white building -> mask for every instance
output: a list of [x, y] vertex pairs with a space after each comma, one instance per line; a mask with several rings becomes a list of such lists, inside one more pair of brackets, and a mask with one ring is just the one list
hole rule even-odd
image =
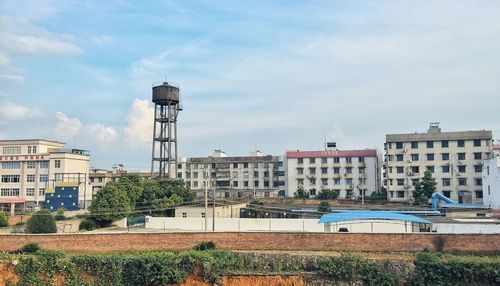
[[12, 215], [37, 208], [43, 208], [46, 190], [53, 190], [56, 183], [76, 183], [79, 188], [79, 195], [78, 199], [80, 207], [87, 207], [92, 198], [91, 190], [88, 185], [89, 179], [89, 155], [85, 150], [69, 149], [64, 149], [64, 143], [39, 139], [31, 139], [29, 140], [0, 140], [0, 207]]
[[500, 144], [494, 144], [493, 147], [493, 151], [494, 155], [500, 155]]
[[384, 184], [387, 188], [389, 201], [398, 202], [410, 202], [415, 183], [422, 178], [426, 169], [431, 172], [437, 183], [437, 191], [459, 203], [482, 203], [483, 198], [482, 169], [482, 161], [490, 156], [492, 152], [492, 132], [484, 130], [478, 131], [448, 132], [441, 132], [438, 123], [431, 123], [429, 130], [425, 133], [393, 134], [386, 135], [385, 152], [385, 173]]
[[209, 193], [213, 190], [212, 186], [216, 186], [216, 196], [221, 198], [232, 199], [241, 198], [250, 196], [257, 197], [278, 197], [281, 190], [284, 195], [284, 174], [282, 162], [278, 156], [264, 155], [258, 151], [253, 153], [248, 156], [227, 156], [225, 152], [221, 150], [215, 150], [214, 155], [207, 157], [189, 158], [183, 159], [179, 166], [179, 174], [196, 194], [197, 197], [204, 197], [205, 185], [209, 186]]
[[380, 172], [379, 155], [376, 149], [356, 150], [337, 150], [334, 143], [329, 143], [330, 147], [322, 151], [287, 151], [285, 157], [286, 186], [287, 196], [294, 196], [295, 192], [301, 187], [312, 196], [316, 196], [321, 189], [330, 189], [338, 192], [340, 198], [352, 198], [366, 196], [371, 194], [380, 190]]
[[483, 203], [484, 205], [493, 209], [500, 209], [500, 154], [493, 157], [484, 161], [483, 172]]

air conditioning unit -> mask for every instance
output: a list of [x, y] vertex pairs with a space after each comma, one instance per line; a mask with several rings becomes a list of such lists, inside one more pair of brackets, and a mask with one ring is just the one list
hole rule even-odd
[[458, 160], [458, 164], [463, 164], [463, 161], [462, 160]]
[[349, 186], [352, 190], [354, 187], [354, 185], [349, 185]]
[[409, 176], [413, 176], [415, 174], [412, 172], [407, 172], [408, 177]]
[[402, 151], [405, 153], [409, 152], [408, 151], [408, 149], [406, 148]]
[[406, 161], [409, 163], [412, 163], [412, 160], [410, 159]]
[[457, 173], [458, 178], [459, 177], [463, 176], [463, 173]]

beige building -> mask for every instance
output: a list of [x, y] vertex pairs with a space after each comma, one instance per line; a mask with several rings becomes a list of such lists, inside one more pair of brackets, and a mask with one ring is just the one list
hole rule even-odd
[[429, 130], [425, 133], [393, 134], [386, 135], [385, 152], [385, 165], [384, 184], [388, 192], [388, 200], [394, 202], [410, 202], [416, 181], [423, 177], [425, 171], [430, 170], [437, 184], [436, 191], [459, 203], [482, 203], [483, 196], [482, 179], [483, 160], [492, 155], [492, 132], [484, 130], [478, 131], [448, 132], [442, 132], [438, 123], [431, 123]]
[[[145, 179], [151, 179], [151, 172], [131, 172], [126, 169], [123, 164], [115, 164], [111, 170], [103, 169], [91, 169], [89, 174], [91, 190], [94, 195], [108, 183], [111, 182], [117, 182], [121, 176], [126, 174], [133, 175], [138, 175]], [[157, 175], [155, 173], [155, 178]]]
[[176, 218], [205, 218], [205, 214], [209, 219], [213, 217], [215, 212], [215, 218], [238, 218], [240, 213], [240, 209], [246, 207], [246, 203], [232, 204], [224, 204], [216, 203], [215, 211], [212, 206], [212, 202], [209, 202], [208, 207], [208, 214], [205, 213], [205, 209], [203, 204], [199, 203], [193, 205], [181, 206], [174, 208]]
[[91, 190], [88, 185], [89, 179], [89, 155], [87, 151], [76, 149], [64, 149], [64, 143], [55, 141], [35, 139], [27, 140], [0, 140], [0, 207], [11, 214], [22, 213], [27, 210], [35, 210], [44, 206], [46, 190], [53, 190], [57, 183], [74, 183], [78, 188], [78, 203], [80, 208], [88, 207], [92, 198]]

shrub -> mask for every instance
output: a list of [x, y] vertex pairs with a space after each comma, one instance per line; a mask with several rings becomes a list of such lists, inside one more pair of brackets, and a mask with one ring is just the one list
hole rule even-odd
[[79, 226], [79, 230], [86, 230], [88, 231], [96, 229], [98, 226], [94, 220], [86, 218], [81, 221]]
[[330, 200], [337, 199], [339, 195], [340, 194], [336, 191], [328, 189], [322, 189], [318, 194], [316, 197], [317, 199], [326, 200]]
[[59, 208], [56, 213], [55, 216], [54, 215], [56, 221], [64, 220], [66, 219], [66, 215], [65, 217], [64, 212], [67, 210], [64, 208]]
[[325, 213], [330, 212], [332, 209], [328, 201], [321, 201], [317, 209], [318, 212]]
[[211, 241], [204, 241], [202, 242], [201, 242], [196, 245], [195, 245], [193, 249], [198, 251], [211, 250], [215, 249], [216, 247], [215, 243]]
[[26, 229], [28, 233], [57, 233], [57, 229], [54, 217], [49, 210], [44, 209], [34, 213], [32, 217], [27, 221], [27, 229]]
[[24, 253], [34, 253], [41, 249], [39, 245], [36, 243], [27, 243], [20, 248], [19, 252]]
[[0, 227], [7, 227], [9, 225], [8, 220], [4, 212], [2, 211], [0, 211]]

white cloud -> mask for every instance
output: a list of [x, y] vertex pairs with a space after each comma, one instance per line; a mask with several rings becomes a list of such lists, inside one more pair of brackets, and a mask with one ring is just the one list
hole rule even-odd
[[14, 84], [20, 84], [25, 82], [25, 78], [24, 77], [20, 75], [6, 74], [0, 74], [0, 81], [7, 83]]
[[148, 101], [146, 100], [135, 99], [132, 106], [131, 110], [127, 117], [127, 125], [124, 129], [124, 134], [127, 141], [133, 147], [144, 145], [150, 143], [152, 140], [154, 110], [154, 107], [150, 106]]
[[77, 118], [72, 118], [61, 112], [57, 112], [56, 115], [57, 121], [54, 133], [58, 138], [62, 138], [64, 140], [70, 140], [74, 138], [74, 137], [78, 135], [82, 127], [81, 121]]
[[86, 125], [84, 129], [86, 134], [92, 141], [97, 142], [105, 146], [111, 143], [117, 139], [118, 135], [116, 131], [116, 130], [111, 127], [102, 125], [103, 124], [92, 124], [90, 125]]
[[77, 54], [84, 52], [80, 47], [72, 43], [56, 39], [31, 35], [27, 36], [13, 35], [2, 35], [0, 39], [3, 43], [2, 45], [4, 49], [14, 53], [33, 55], [54, 55]]
[[42, 114], [38, 109], [29, 107], [11, 102], [7, 100], [0, 101], [0, 120], [6, 121], [19, 120], [30, 119], [40, 117]]
[[92, 38], [92, 40], [95, 44], [99, 46], [103, 46], [111, 44], [114, 42], [114, 38], [110, 36], [99, 36]]

